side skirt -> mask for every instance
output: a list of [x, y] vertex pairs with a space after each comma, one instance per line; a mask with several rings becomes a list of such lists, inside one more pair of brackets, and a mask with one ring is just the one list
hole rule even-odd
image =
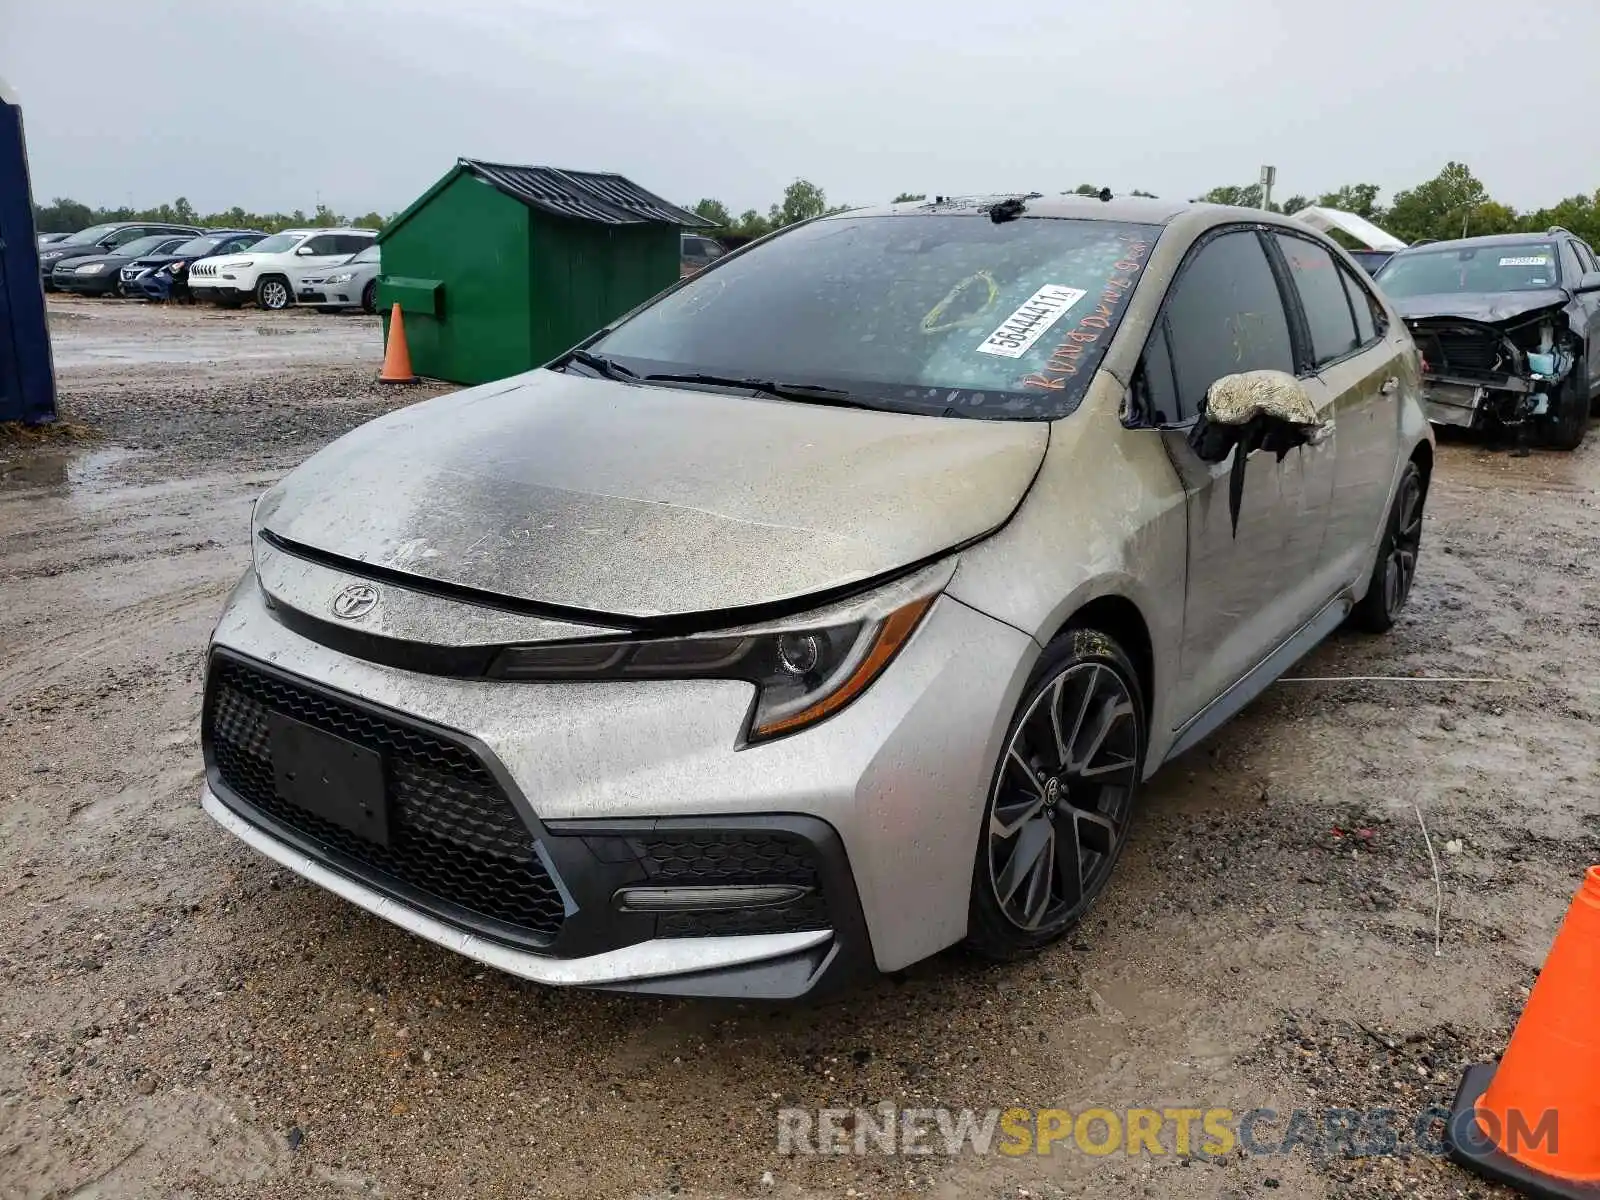
[[1322, 641], [1342, 623], [1353, 606], [1349, 594], [1341, 593], [1239, 680], [1181, 727], [1163, 762], [1170, 761], [1203, 740], [1257, 697], [1295, 663]]

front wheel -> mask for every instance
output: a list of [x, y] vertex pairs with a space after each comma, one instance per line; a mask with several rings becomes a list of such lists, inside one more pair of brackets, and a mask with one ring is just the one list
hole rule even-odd
[[1147, 744], [1142, 691], [1130, 658], [1114, 640], [1091, 628], [1070, 628], [1048, 647], [1033, 672], [1010, 727], [985, 810], [974, 869], [967, 946], [986, 957], [1007, 961], [1034, 953], [1062, 937], [1082, 919], [1104, 889], [1125, 844]]
[[1543, 440], [1552, 448], [1565, 451], [1577, 450], [1585, 438], [1590, 414], [1589, 383], [1586, 365], [1580, 358], [1550, 401], [1552, 411], [1542, 419]]
[[368, 282], [364, 287], [361, 298], [361, 307], [363, 312], [370, 315], [376, 313], [376, 279]]
[[279, 276], [268, 276], [259, 280], [255, 292], [257, 305], [263, 309], [275, 311], [287, 308], [293, 300], [287, 282]]

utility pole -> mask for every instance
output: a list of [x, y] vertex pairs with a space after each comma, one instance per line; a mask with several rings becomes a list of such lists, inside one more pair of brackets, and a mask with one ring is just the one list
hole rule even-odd
[[1271, 193], [1276, 177], [1276, 167], [1269, 165], [1262, 165], [1260, 174], [1261, 194], [1261, 208], [1270, 210], [1271, 202]]

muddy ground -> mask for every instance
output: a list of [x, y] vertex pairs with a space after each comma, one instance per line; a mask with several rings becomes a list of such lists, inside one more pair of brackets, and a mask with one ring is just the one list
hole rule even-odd
[[[1582, 870], [1600, 857], [1595, 725], [1600, 716], [1600, 435], [1578, 454], [1512, 459], [1469, 442], [1441, 446], [1416, 593], [1403, 623], [1385, 640], [1340, 635], [1297, 668], [1297, 677], [1467, 675], [1500, 683], [1281, 682], [1213, 740], [1157, 775], [1114, 885], [1086, 928], [1038, 961], [999, 969], [950, 954], [818, 1008], [783, 1009], [560, 992], [524, 985], [421, 942], [302, 882], [218, 832], [197, 808], [201, 648], [225, 594], [247, 562], [247, 509], [261, 488], [339, 432], [419, 394], [370, 383], [380, 352], [375, 322], [361, 317], [164, 310], [114, 302], [59, 302], [51, 311], [71, 438], [0, 442], [0, 1197], [902, 1196], [1454, 1197], [1507, 1195], [1426, 1153], [1357, 1157], [1295, 1149], [1287, 1155], [1143, 1155], [784, 1157], [776, 1151], [780, 1106], [1270, 1107], [1284, 1115], [1260, 1137], [1271, 1144], [1293, 1109], [1392, 1107], [1401, 1114], [1400, 1150], [1411, 1151], [1410, 1114], [1450, 1100], [1462, 1065], [1500, 1050]], [[1435, 887], [1419, 807], [1442, 868], [1441, 951], [1435, 955]]]

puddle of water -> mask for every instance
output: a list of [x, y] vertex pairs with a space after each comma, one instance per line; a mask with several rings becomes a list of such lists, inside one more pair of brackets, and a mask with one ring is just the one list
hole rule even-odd
[[66, 491], [101, 491], [111, 487], [115, 468], [126, 461], [146, 455], [151, 451], [111, 446], [85, 451], [60, 450], [56, 449], [23, 455], [0, 463], [0, 492], [37, 492], [41, 497]]

